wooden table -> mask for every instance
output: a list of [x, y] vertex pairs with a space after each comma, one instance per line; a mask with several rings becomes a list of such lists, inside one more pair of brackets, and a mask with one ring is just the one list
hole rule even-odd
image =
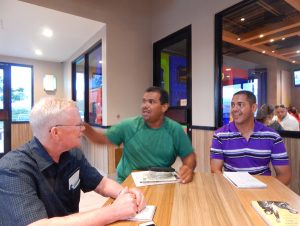
[[[222, 174], [200, 173], [195, 173], [193, 182], [186, 184], [169, 184], [140, 187], [144, 194], [148, 204], [157, 206], [154, 217], [154, 221], [157, 226], [194, 226], [203, 225], [207, 226], [242, 225], [266, 225], [262, 219], [251, 205], [251, 200], [274, 200], [287, 201], [300, 212], [300, 197], [286, 186], [273, 177], [267, 176], [254, 176], [268, 185], [266, 189], [239, 189], [235, 187], [224, 178]], [[120, 221], [110, 225], [120, 225], [137, 226], [140, 222]], [[124, 186], [133, 187], [135, 186], [130, 175], [123, 183]], [[108, 200], [107, 204], [113, 200]]]

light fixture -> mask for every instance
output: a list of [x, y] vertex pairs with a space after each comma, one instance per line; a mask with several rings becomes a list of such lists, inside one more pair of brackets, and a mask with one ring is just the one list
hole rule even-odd
[[267, 52], [264, 50], [261, 52], [264, 54]]
[[43, 55], [42, 51], [39, 49], [35, 49], [35, 54], [39, 56]]
[[43, 87], [45, 91], [55, 91], [56, 89], [56, 77], [54, 75], [46, 74], [45, 76], [44, 74], [43, 83]]
[[102, 64], [102, 60], [99, 60], [99, 64]]
[[242, 17], [240, 20], [242, 22], [246, 21], [244, 20], [246, 19]]
[[227, 68], [224, 70], [228, 71], [231, 71], [231, 68]]
[[259, 38], [263, 38], [264, 36], [265, 35], [261, 34], [260, 33]]
[[275, 50], [272, 50], [272, 53], [275, 53]]
[[295, 63], [297, 61], [293, 60], [292, 63]]
[[284, 36], [281, 40], [285, 40]]
[[52, 30], [48, 28], [44, 28], [42, 33], [45, 37], [49, 37], [48, 38], [53, 36], [53, 31]]
[[270, 39], [270, 42], [274, 42], [274, 39]]
[[299, 54], [300, 52], [300, 50], [297, 50], [296, 53]]
[[242, 39], [239, 37], [236, 39], [239, 41]]

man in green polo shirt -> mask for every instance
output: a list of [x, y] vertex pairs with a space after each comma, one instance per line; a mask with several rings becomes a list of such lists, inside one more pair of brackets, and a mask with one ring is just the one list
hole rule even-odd
[[130, 174], [132, 170], [143, 170], [152, 167], [169, 167], [175, 162], [177, 155], [182, 159], [182, 165], [179, 171], [179, 175], [182, 183], [187, 183], [193, 180], [193, 174], [196, 164], [196, 158], [190, 140], [182, 128], [181, 125], [174, 121], [164, 115], [168, 108], [168, 93], [164, 90], [158, 87], [150, 87], [144, 93], [141, 107], [142, 115], [127, 119], [109, 129], [104, 133], [95, 130], [87, 124], [84, 133], [89, 139], [96, 143], [103, 144], [107, 144], [112, 143], [116, 145], [123, 145], [123, 153], [117, 168], [117, 177], [118, 182], [122, 182]]

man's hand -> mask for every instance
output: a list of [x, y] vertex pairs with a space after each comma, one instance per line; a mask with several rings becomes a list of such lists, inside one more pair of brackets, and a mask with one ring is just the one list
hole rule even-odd
[[129, 191], [128, 192], [134, 195], [135, 195], [136, 201], [138, 208], [138, 212], [139, 212], [144, 209], [146, 205], [146, 201], [143, 194], [139, 189], [135, 188], [131, 188], [127, 190]]
[[185, 183], [183, 184], [191, 182], [193, 179], [193, 169], [192, 169], [185, 165], [182, 165], [179, 170], [179, 175], [181, 183]]
[[117, 214], [119, 219], [127, 219], [131, 217], [135, 216], [138, 211], [138, 207], [136, 198], [134, 194], [129, 192], [129, 190], [126, 186], [125, 188], [121, 190], [120, 194], [119, 194], [116, 199], [112, 204], [113, 209], [114, 207], [115, 214]]

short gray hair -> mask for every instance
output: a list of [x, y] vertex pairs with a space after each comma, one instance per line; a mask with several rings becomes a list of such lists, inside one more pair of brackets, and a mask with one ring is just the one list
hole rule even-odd
[[66, 109], [74, 107], [77, 108], [76, 103], [75, 101], [60, 98], [52, 97], [46, 97], [44, 98], [43, 98], [35, 104], [31, 111], [30, 116], [30, 123], [32, 130], [34, 136], [40, 139], [45, 138], [48, 133], [49, 133], [49, 129], [53, 126], [57, 124], [63, 123], [65, 119], [67, 116], [67, 114], [65, 114]]

